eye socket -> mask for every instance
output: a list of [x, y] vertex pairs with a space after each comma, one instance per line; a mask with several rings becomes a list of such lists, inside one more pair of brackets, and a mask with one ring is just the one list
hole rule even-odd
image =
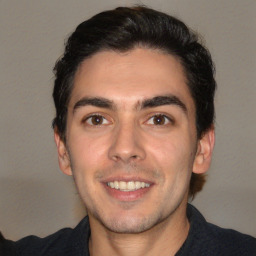
[[108, 120], [101, 115], [97, 114], [93, 114], [95, 115], [92, 115], [86, 118], [85, 121], [88, 124], [92, 126], [95, 126], [106, 125], [110, 123]]
[[165, 115], [161, 114], [157, 114], [148, 119], [147, 124], [153, 125], [157, 125], [161, 126], [162, 125], [166, 125], [172, 122], [172, 120], [168, 117]]

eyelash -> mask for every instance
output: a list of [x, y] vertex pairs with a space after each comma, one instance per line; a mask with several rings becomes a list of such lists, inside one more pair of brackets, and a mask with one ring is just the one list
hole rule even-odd
[[[110, 123], [110, 121], [102, 115], [100, 114], [93, 114], [89, 116], [88, 116], [82, 120], [82, 123], [86, 123], [91, 126], [95, 126], [108, 125], [104, 122], [106, 122]], [[98, 118], [102, 120], [100, 121], [104, 121], [102, 123], [94, 124], [92, 122], [92, 118]]]
[[[149, 125], [156, 126], [165, 126], [171, 123], [172, 124], [174, 124], [174, 120], [166, 115], [159, 113], [157, 113], [147, 119], [145, 123]], [[82, 121], [83, 125], [85, 123], [90, 126], [101, 126], [110, 124], [111, 122], [101, 114], [95, 113], [96, 114], [92, 114], [84, 118]], [[159, 123], [154, 123], [154, 121], [158, 121], [153, 119], [156, 118], [164, 118], [164, 123], [161, 123], [161, 119]], [[98, 123], [94, 123], [93, 122], [92, 118], [98, 118]], [[94, 120], [95, 121], [97, 122], [97, 120]]]
[[[146, 123], [149, 123], [150, 120], [152, 120], [152, 123], [149, 125], [162, 126], [170, 124], [168, 123], [174, 124], [174, 120], [171, 118], [163, 114], [157, 113], [159, 114], [155, 114], [148, 119], [147, 119]], [[153, 123], [153, 119], [156, 118], [160, 118], [158, 117], [163, 118], [165, 119], [163, 124], [160, 123], [158, 124]]]

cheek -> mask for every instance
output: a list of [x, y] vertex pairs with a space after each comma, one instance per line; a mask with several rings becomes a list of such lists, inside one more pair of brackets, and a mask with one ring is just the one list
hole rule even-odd
[[156, 161], [160, 164], [167, 167], [168, 165], [172, 166], [179, 165], [184, 166], [190, 162], [192, 161], [194, 154], [192, 144], [184, 135], [185, 134], [179, 135], [174, 136], [167, 136], [163, 139], [159, 139], [159, 138], [154, 140], [149, 144], [148, 145], [148, 150], [149, 156], [154, 158], [154, 161]]
[[87, 136], [77, 136], [73, 138], [71, 136], [70, 141], [73, 143], [69, 143], [69, 153], [70, 153], [73, 172], [82, 172], [86, 175], [89, 175], [106, 163], [107, 149], [107, 145], [108, 145], [107, 141], [101, 138], [91, 138]]
[[71, 137], [69, 140], [73, 142], [69, 144], [69, 151], [71, 162], [71, 164], [74, 180], [80, 195], [83, 199], [86, 204], [90, 204], [92, 196], [96, 194], [98, 189], [97, 176], [96, 178], [97, 170], [100, 170], [102, 166], [106, 163], [105, 159], [106, 151], [103, 146], [105, 144], [94, 138], [85, 137], [81, 136], [77, 137], [73, 138]]
[[151, 146], [150, 157], [154, 163], [156, 163], [158, 168], [161, 170], [163, 177], [162, 191], [168, 191], [167, 195], [179, 196], [185, 193], [189, 183], [193, 165], [194, 157], [193, 142], [189, 141], [183, 134], [178, 136], [172, 137], [173, 136], [168, 137], [164, 140], [160, 141], [155, 141], [155, 144]]

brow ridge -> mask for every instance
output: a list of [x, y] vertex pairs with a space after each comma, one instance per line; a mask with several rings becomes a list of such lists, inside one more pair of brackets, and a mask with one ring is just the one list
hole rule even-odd
[[[144, 109], [157, 107], [165, 105], [175, 105], [179, 107], [186, 113], [187, 113], [187, 108], [186, 106], [177, 96], [173, 95], [163, 95], [159, 96], [156, 96], [152, 98], [146, 99], [141, 102], [137, 104], [136, 109]], [[113, 110], [115, 108], [114, 105], [113, 101], [102, 97], [83, 97], [83, 98], [76, 102], [73, 108], [73, 112], [75, 112], [78, 108], [89, 105], [101, 108], [105, 108]]]
[[187, 112], [187, 108], [186, 106], [177, 96], [173, 95], [166, 95], [162, 96], [157, 96], [150, 99], [145, 99], [141, 104], [141, 109], [150, 108], [166, 105], [175, 105], [181, 108], [185, 113]]
[[113, 109], [114, 107], [114, 105], [112, 101], [108, 99], [100, 97], [83, 97], [83, 98], [76, 102], [73, 108], [73, 112], [75, 112], [78, 108], [89, 105], [101, 108]]

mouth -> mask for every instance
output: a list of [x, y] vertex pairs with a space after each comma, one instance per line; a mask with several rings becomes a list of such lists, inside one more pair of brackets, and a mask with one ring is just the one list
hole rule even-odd
[[103, 184], [106, 190], [110, 196], [120, 201], [125, 202], [129, 202], [138, 200], [147, 195], [152, 188], [154, 184], [155, 183], [149, 182], [150, 181], [134, 178], [123, 178], [119, 177], [121, 178], [116, 178], [108, 179], [107, 181], [103, 182]]
[[145, 182], [137, 181], [114, 181], [110, 182], [107, 182], [107, 186], [113, 189], [118, 190], [125, 192], [129, 192], [134, 191], [145, 188], [149, 188], [150, 186], [150, 184]]

